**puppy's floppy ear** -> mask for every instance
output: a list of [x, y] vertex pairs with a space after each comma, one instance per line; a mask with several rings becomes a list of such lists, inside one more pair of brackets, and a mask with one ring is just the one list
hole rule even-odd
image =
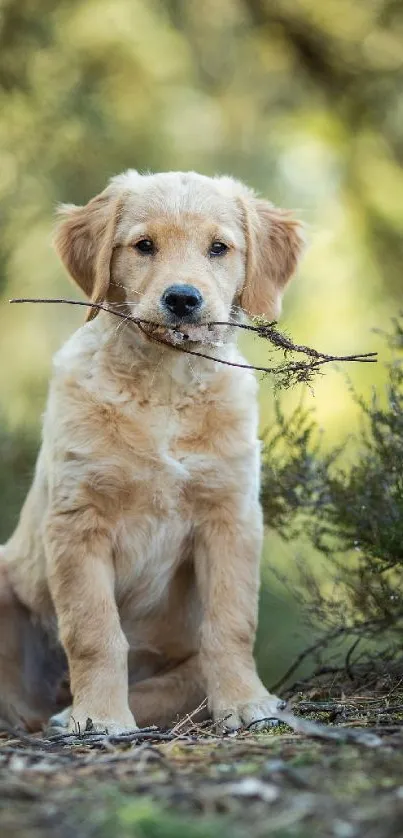
[[240, 304], [244, 311], [251, 316], [263, 315], [271, 319], [276, 319], [280, 313], [282, 294], [285, 287], [295, 270], [304, 245], [302, 226], [288, 211], [277, 209], [270, 202], [250, 196], [242, 199], [247, 250], [246, 257], [246, 273], [244, 286], [241, 292]]
[[[93, 303], [101, 303], [107, 300], [111, 278], [110, 274], [116, 227], [120, 211], [120, 200], [113, 196], [109, 187], [83, 207], [71, 205], [62, 205], [59, 212], [63, 219], [57, 228], [54, 241], [56, 249], [63, 263], [72, 277]], [[91, 307], [88, 311], [87, 320], [93, 319], [99, 311]]]

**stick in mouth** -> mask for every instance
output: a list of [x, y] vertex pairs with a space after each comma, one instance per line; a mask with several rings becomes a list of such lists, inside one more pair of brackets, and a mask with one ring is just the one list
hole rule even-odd
[[218, 347], [224, 345], [224, 335], [228, 327], [227, 325], [203, 324], [198, 325], [192, 324], [188, 324], [182, 326], [168, 327], [164, 325], [150, 327], [150, 336], [158, 338], [174, 346], [181, 346], [194, 343], [199, 344]]
[[[226, 366], [257, 371], [274, 376], [277, 386], [288, 387], [298, 383], [309, 383], [317, 372], [326, 364], [333, 362], [375, 363], [377, 359], [377, 352], [360, 353], [348, 355], [332, 355], [320, 352], [307, 346], [295, 344], [289, 337], [279, 331], [275, 322], [267, 323], [262, 321], [252, 325], [243, 323], [227, 321], [219, 321], [207, 323], [202, 326], [186, 326], [186, 331], [179, 330], [175, 327], [170, 328], [157, 323], [120, 312], [105, 304], [61, 298], [12, 298], [9, 303], [32, 303], [65, 304], [88, 307], [104, 311], [125, 321], [136, 325], [149, 337], [176, 350], [207, 359]], [[232, 361], [189, 348], [190, 343], [202, 343], [199, 332], [193, 332], [193, 339], [190, 335], [190, 329], [205, 329], [209, 346], [214, 345], [211, 339], [211, 331], [218, 327], [239, 328], [252, 333], [270, 342], [274, 349], [283, 353], [284, 361], [274, 366], [258, 366]], [[288, 361], [290, 353], [305, 355], [309, 360]], [[161, 328], [166, 331], [164, 337], [157, 336], [156, 330]]]

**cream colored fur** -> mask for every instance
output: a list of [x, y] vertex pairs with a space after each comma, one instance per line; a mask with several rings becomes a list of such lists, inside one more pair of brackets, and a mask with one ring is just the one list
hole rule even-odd
[[[70, 700], [57, 693], [63, 665], [54, 661], [65, 650], [74, 705], [56, 723], [84, 728], [89, 717], [96, 728], [123, 731], [146, 723], [169, 724], [179, 715], [194, 710], [206, 695], [211, 715], [231, 729], [270, 716], [279, 702], [260, 682], [253, 659], [263, 520], [259, 503], [259, 443], [255, 377], [252, 372], [190, 355], [154, 340], [147, 325], [142, 328], [102, 311], [78, 330], [55, 357], [36, 473], [16, 530], [1, 552], [0, 617], [4, 637], [0, 643], [0, 712], [34, 729]], [[69, 272], [89, 296], [127, 314], [166, 325], [159, 299], [171, 283], [196, 285], [205, 300], [201, 322], [228, 320], [244, 312], [273, 318], [279, 312], [282, 290], [295, 268], [301, 247], [299, 224], [232, 178], [208, 178], [191, 172], [143, 175], [130, 171], [113, 179], [105, 191], [84, 207], [64, 207], [55, 245]], [[187, 343], [188, 348], [234, 362], [243, 362], [235, 344], [236, 332], [219, 326], [213, 332], [222, 342]], [[144, 236], [157, 243], [156, 254], [140, 254], [133, 245]], [[208, 256], [212, 240], [223, 241], [230, 249], [221, 257]], [[21, 629], [24, 620], [38, 638], [32, 650]], [[33, 672], [28, 680], [22, 662], [31, 654]]]

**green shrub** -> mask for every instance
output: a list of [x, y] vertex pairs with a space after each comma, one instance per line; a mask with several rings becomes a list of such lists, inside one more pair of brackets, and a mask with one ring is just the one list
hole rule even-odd
[[324, 594], [312, 571], [307, 571], [300, 562], [300, 576], [296, 593], [317, 630], [329, 639], [350, 635], [360, 639], [375, 640], [385, 653], [394, 654], [403, 621], [402, 577], [403, 572], [403, 319], [394, 321], [392, 334], [384, 336], [394, 351], [394, 359], [388, 366], [387, 398], [385, 405], [376, 393], [368, 405], [357, 397], [362, 419], [353, 462], [344, 456], [347, 443], [325, 454], [314, 417], [300, 408], [288, 419], [277, 406], [277, 423], [265, 442], [262, 490], [262, 498], [266, 523], [287, 540], [307, 539], [326, 560], [335, 583], [330, 594]]

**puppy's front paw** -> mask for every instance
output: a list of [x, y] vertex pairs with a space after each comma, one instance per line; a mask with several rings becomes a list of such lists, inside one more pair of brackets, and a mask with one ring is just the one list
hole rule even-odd
[[132, 732], [138, 728], [133, 715], [129, 712], [120, 718], [100, 717], [100, 714], [92, 714], [81, 710], [75, 711], [73, 706], [69, 723], [69, 732], [79, 735], [85, 733], [99, 733], [113, 735], [120, 735], [126, 733]]
[[213, 716], [220, 729], [225, 732], [232, 731], [252, 726], [254, 730], [260, 730], [269, 728], [278, 724], [278, 712], [285, 708], [285, 702], [272, 694], [266, 693], [244, 703], [238, 702], [228, 703], [227, 706], [216, 707], [213, 711]]

